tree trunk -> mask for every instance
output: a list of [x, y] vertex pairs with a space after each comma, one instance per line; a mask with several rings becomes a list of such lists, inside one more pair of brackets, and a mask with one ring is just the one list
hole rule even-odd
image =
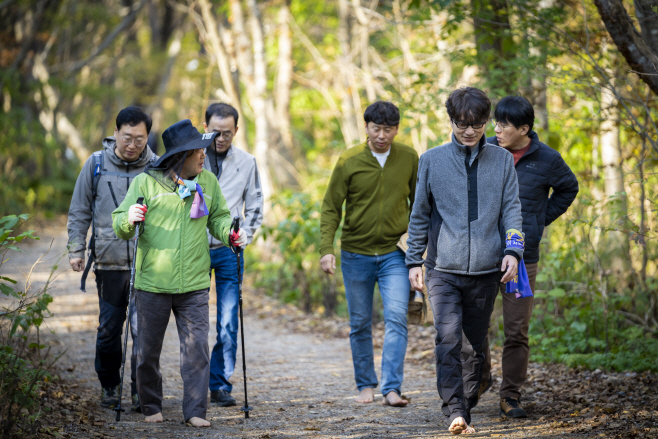
[[272, 184], [269, 169], [269, 146], [270, 128], [268, 123], [266, 99], [267, 91], [267, 75], [265, 55], [265, 48], [263, 30], [260, 14], [256, 0], [249, 0], [248, 5], [250, 14], [249, 19], [253, 51], [253, 84], [250, 102], [254, 115], [255, 132], [254, 155], [258, 163], [261, 182], [263, 190], [264, 212], [264, 217], [268, 218], [269, 202], [272, 192]]
[[278, 44], [278, 66], [276, 88], [275, 92], [276, 96], [275, 100], [279, 131], [288, 156], [296, 160], [299, 156], [294, 147], [291, 127], [290, 112], [290, 107], [292, 80], [293, 65], [292, 60], [292, 43], [290, 27], [290, 9], [289, 11], [290, 0], [285, 0], [280, 7], [278, 14], [278, 27], [279, 31]]
[[[594, 0], [596, 6], [608, 32], [629, 65], [651, 89], [658, 96], [658, 47], [654, 46], [658, 33], [658, 22], [654, 20], [644, 20], [642, 24], [643, 35], [640, 35], [623, 4], [623, 0]], [[647, 14], [651, 11], [652, 1], [642, 1], [635, 4], [640, 3], [641, 13]]]
[[504, 62], [513, 59], [516, 55], [516, 45], [511, 36], [507, 0], [471, 0], [477, 57], [480, 74], [481, 78], [486, 79], [490, 88], [502, 89], [505, 94], [513, 94], [516, 90], [514, 73], [508, 69]]
[[[619, 134], [619, 113], [618, 102], [612, 90], [603, 87], [601, 99], [601, 105], [603, 121], [600, 126], [600, 145], [605, 193], [607, 198], [605, 223], [607, 228], [623, 228], [624, 218], [627, 213], [627, 200], [624, 190], [624, 186]], [[624, 232], [616, 231], [608, 231], [603, 239], [605, 252], [610, 255], [610, 268], [616, 276], [623, 277], [630, 267], [629, 242]]]
[[338, 4], [339, 12], [339, 26], [337, 32], [337, 38], [339, 42], [340, 50], [339, 64], [340, 68], [339, 77], [340, 85], [336, 88], [341, 98], [341, 111], [346, 129], [344, 133], [347, 135], [345, 142], [348, 148], [352, 146], [359, 140], [359, 131], [357, 115], [355, 111], [354, 100], [352, 96], [352, 89], [353, 85], [350, 80], [351, 62], [349, 58], [351, 50], [350, 47], [349, 13], [347, 0], [339, 0]]
[[207, 42], [217, 64], [220, 74], [225, 92], [230, 100], [229, 104], [235, 107], [238, 112], [239, 119], [242, 121], [243, 129], [238, 130], [234, 143], [241, 149], [248, 150], [247, 133], [246, 125], [243, 111], [240, 99], [240, 86], [238, 80], [233, 76], [229, 66], [229, 60], [219, 35], [218, 30], [218, 23], [210, 9], [211, 7], [208, 0], [198, 0], [202, 14], [203, 26], [197, 23], [197, 28], [202, 36]]

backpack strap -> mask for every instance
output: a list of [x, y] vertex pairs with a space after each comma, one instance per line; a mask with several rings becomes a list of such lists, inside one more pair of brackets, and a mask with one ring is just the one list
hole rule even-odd
[[86, 280], [92, 265], [96, 258], [95, 251], [95, 220], [94, 215], [96, 210], [95, 205], [99, 181], [102, 175], [108, 174], [104, 169], [104, 156], [103, 151], [97, 151], [92, 154], [93, 162], [91, 169], [92, 193], [92, 202], [91, 206], [92, 214], [92, 235], [89, 244], [87, 262], [81, 278], [81, 285], [80, 289], [84, 292], [86, 292]]

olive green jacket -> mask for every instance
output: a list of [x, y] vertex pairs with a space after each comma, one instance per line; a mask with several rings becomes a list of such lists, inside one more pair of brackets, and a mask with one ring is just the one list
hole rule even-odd
[[342, 153], [333, 171], [322, 206], [320, 255], [334, 254], [333, 241], [342, 217], [342, 207], [345, 202], [345, 218], [341, 239], [342, 250], [365, 255], [381, 255], [395, 251], [399, 239], [407, 230], [411, 208], [414, 201], [418, 168], [418, 154], [413, 148], [394, 141], [383, 169], [366, 143], [353, 147]]
[[119, 238], [128, 240], [134, 237], [135, 227], [128, 222], [128, 210], [141, 195], [149, 211], [145, 214], [144, 227], [140, 234], [136, 258], [135, 277], [135, 289], [156, 293], [183, 293], [210, 288], [210, 263], [209, 246], [206, 229], [215, 237], [228, 246], [231, 221], [230, 213], [216, 178], [210, 171], [203, 170], [196, 181], [202, 188], [209, 215], [196, 219], [189, 218], [194, 195], [181, 199], [178, 193], [167, 190], [148, 174], [144, 173], [135, 177], [122, 203], [112, 214], [114, 231]]

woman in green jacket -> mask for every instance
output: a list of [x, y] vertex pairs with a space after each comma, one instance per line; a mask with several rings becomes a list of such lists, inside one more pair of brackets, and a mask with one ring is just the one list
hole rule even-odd
[[[113, 213], [113, 227], [118, 237], [128, 240], [134, 236], [135, 224], [143, 221], [135, 262], [135, 290], [138, 327], [137, 346], [137, 388], [146, 422], [162, 422], [162, 379], [159, 369], [159, 359], [170, 312], [174, 312], [180, 341], [181, 370], [184, 386], [183, 412], [185, 421], [196, 427], [205, 427], [210, 425], [206, 418], [209, 377], [209, 313], [208, 302], [210, 257], [206, 229], [225, 244], [245, 246], [247, 237], [242, 229], [229, 239], [231, 222], [230, 213], [217, 181], [212, 173], [203, 169], [206, 148], [215, 141], [215, 133], [201, 135], [188, 119], [170, 126], [162, 135], [166, 152], [156, 163], [134, 179], [123, 202]], [[135, 204], [138, 197], [144, 197], [144, 205]]]

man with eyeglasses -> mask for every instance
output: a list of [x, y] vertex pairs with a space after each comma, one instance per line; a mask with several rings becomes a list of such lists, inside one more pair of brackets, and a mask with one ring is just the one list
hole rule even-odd
[[[423, 286], [422, 264], [426, 267], [426, 281], [436, 329], [435, 350], [438, 392], [442, 400], [442, 410], [450, 425], [449, 429], [453, 434], [472, 433], [470, 411], [477, 403], [484, 353], [484, 345], [499, 283], [511, 280], [517, 273], [518, 263], [523, 255], [522, 221], [517, 179], [512, 155], [486, 142], [484, 131], [491, 109], [491, 104], [485, 93], [473, 87], [463, 87], [451, 93], [446, 103], [453, 133], [451, 141], [427, 151], [420, 158], [415, 199], [410, 220], [406, 262], [412, 287], [421, 291]], [[510, 244], [502, 250], [499, 225], [511, 235]], [[473, 355], [462, 356], [462, 333], [473, 350]], [[427, 257], [423, 262], [423, 254], [427, 248]]]
[[[213, 103], [206, 109], [204, 127], [205, 133], [218, 133], [213, 146], [207, 148], [204, 167], [215, 174], [232, 216], [241, 216], [240, 225], [247, 233], [247, 244], [252, 242], [254, 234], [263, 222], [263, 200], [258, 169], [255, 157], [232, 144], [233, 139], [238, 130], [238, 111], [233, 107], [224, 103]], [[232, 386], [229, 380], [234, 371], [237, 347], [238, 313], [238, 276], [236, 257], [228, 247], [208, 233], [211, 261], [211, 268], [215, 273], [217, 301], [217, 318], [216, 322], [217, 338], [211, 354], [209, 387], [211, 396], [211, 403], [221, 407], [236, 406], [236, 400], [231, 396]], [[240, 258], [242, 266], [239, 270], [244, 271], [244, 258]]]
[[[524, 260], [531, 289], [534, 293], [540, 250], [539, 246], [544, 228], [565, 213], [574, 200], [579, 190], [577, 178], [558, 152], [540, 141], [533, 129], [534, 119], [534, 109], [528, 100], [519, 96], [507, 96], [496, 105], [494, 125], [495, 136], [488, 139], [489, 143], [504, 148], [512, 154], [518, 180], [525, 238]], [[529, 357], [528, 330], [533, 307], [533, 297], [516, 298], [514, 294], [505, 294], [505, 286], [501, 283], [500, 288], [503, 299], [504, 340], [502, 359], [502, 383], [499, 391], [501, 415], [512, 418], [526, 418], [527, 414], [520, 404], [520, 391], [526, 379]], [[491, 387], [491, 358], [488, 337], [485, 343], [485, 361], [483, 367], [480, 395]]]
[[[99, 300], [99, 324], [97, 331], [95, 367], [101, 386], [101, 406], [111, 408], [118, 404], [118, 397], [122, 352], [121, 335], [128, 305], [131, 263], [134, 252], [134, 240], [125, 241], [118, 239], [112, 227], [112, 213], [124, 199], [134, 177], [143, 172], [147, 165], [158, 158], [146, 145], [152, 122], [151, 118], [138, 107], [131, 106], [123, 109], [117, 114], [114, 136], [107, 137], [102, 141], [103, 149], [94, 153], [85, 163], [76, 183], [68, 215], [69, 255], [70, 265], [74, 271], [84, 272], [81, 288], [85, 292], [85, 280], [93, 261]], [[131, 313], [131, 333], [133, 340], [133, 349], [131, 357], [131, 384], [132, 410], [141, 411], [136, 386], [135, 365], [137, 324], [133, 298], [130, 303]], [[86, 237], [90, 224], [92, 228], [87, 264], [85, 264]]]

